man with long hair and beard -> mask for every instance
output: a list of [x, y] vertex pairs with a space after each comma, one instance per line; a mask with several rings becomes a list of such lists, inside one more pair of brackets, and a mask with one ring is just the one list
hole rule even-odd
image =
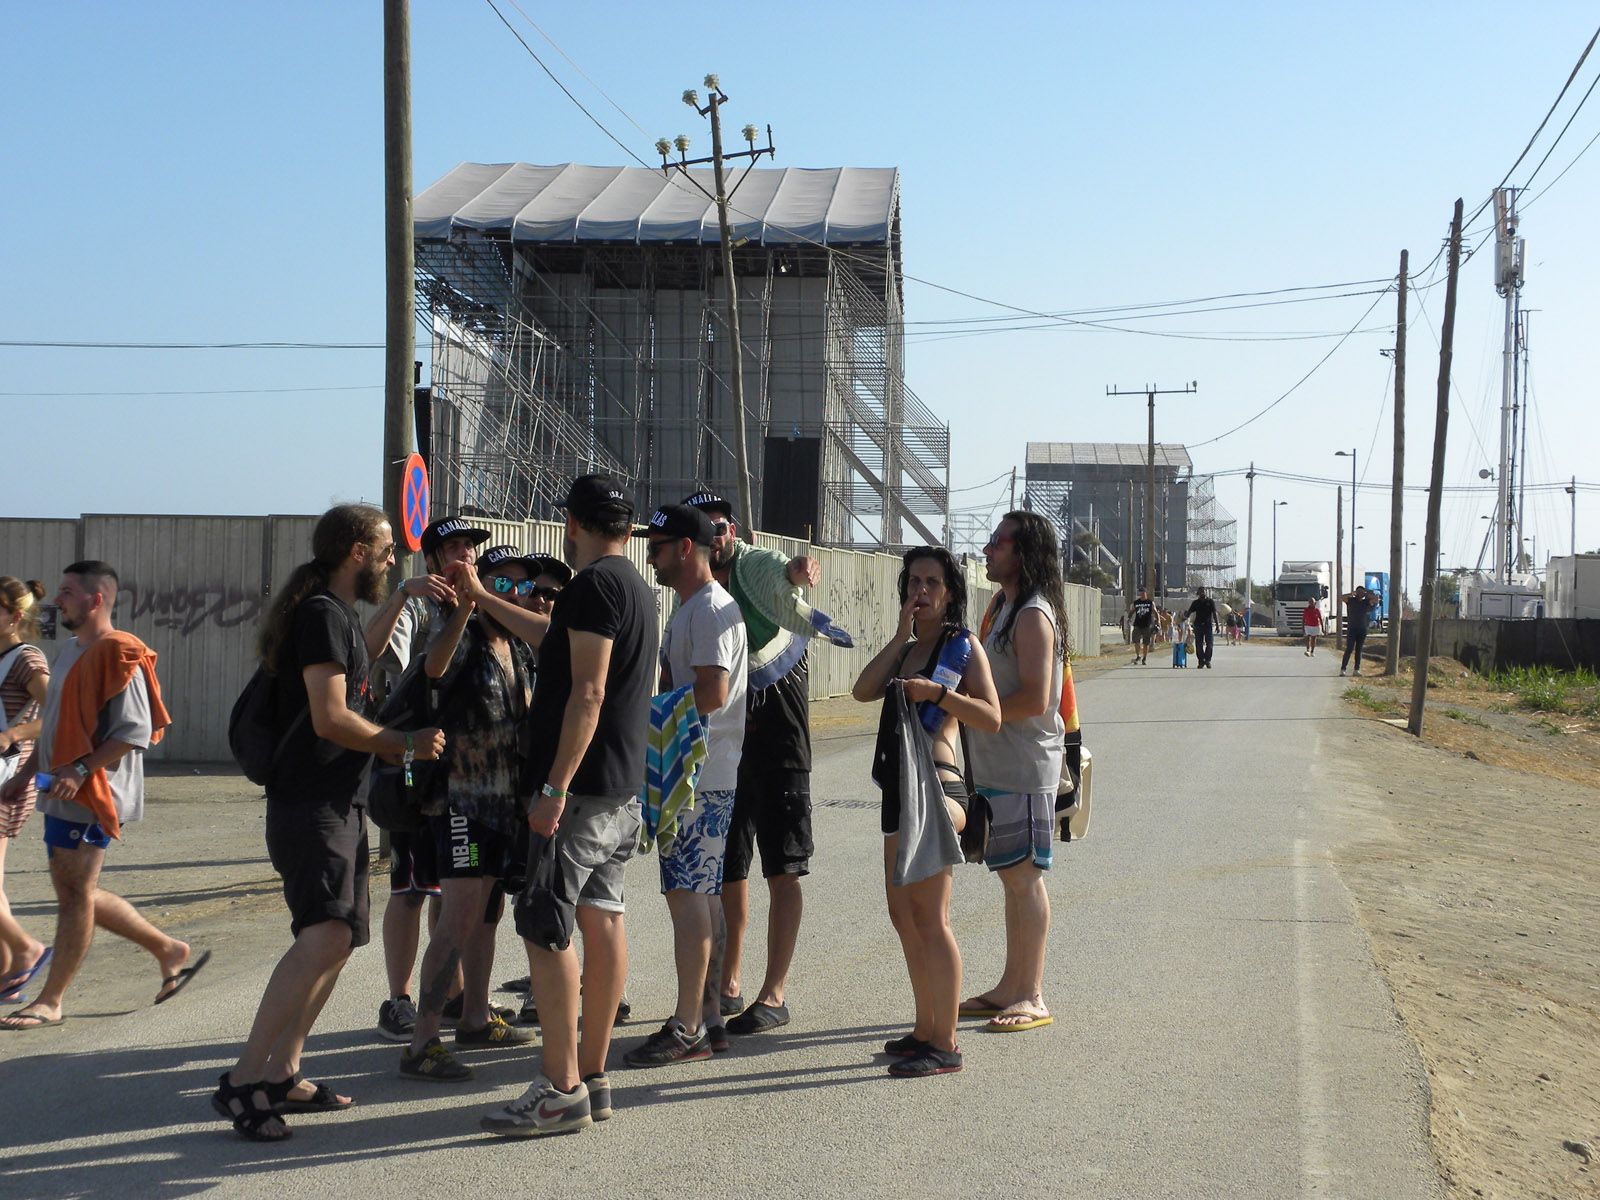
[[1051, 914], [1043, 873], [1052, 867], [1056, 795], [1061, 773], [1065, 728], [1061, 713], [1068, 632], [1058, 543], [1052, 526], [1039, 514], [1015, 510], [1005, 515], [985, 548], [986, 574], [998, 587], [982, 626], [1002, 721], [996, 733], [974, 727], [970, 739], [974, 784], [990, 808], [991, 820], [985, 863], [1002, 881], [1005, 900], [1006, 960], [999, 984], [962, 1003], [963, 1016], [988, 1016], [992, 1032], [1017, 1032], [1041, 1027], [1053, 1021], [1042, 995], [1044, 959]]
[[340, 505], [323, 514], [313, 532], [313, 559], [297, 567], [279, 593], [261, 631], [258, 656], [275, 681], [277, 736], [282, 749], [267, 785], [266, 838], [271, 862], [282, 878], [294, 942], [273, 970], [239, 1061], [220, 1077], [211, 1105], [248, 1141], [282, 1141], [292, 1134], [280, 1114], [339, 1110], [353, 1103], [327, 1086], [302, 1079], [299, 1068], [304, 1043], [353, 948], [369, 941], [368, 851], [365, 812], [358, 794], [374, 754], [394, 762], [436, 759], [446, 740], [437, 727], [407, 733], [370, 722], [369, 666], [385, 637], [363, 631], [354, 603], [382, 604], [395, 547], [392, 530], [382, 511], [366, 505]]

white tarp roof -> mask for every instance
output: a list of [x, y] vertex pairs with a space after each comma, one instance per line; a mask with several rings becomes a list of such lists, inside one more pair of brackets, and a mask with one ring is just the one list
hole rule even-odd
[[[1027, 442], [1025, 462], [1030, 465], [1071, 465], [1146, 466], [1147, 443], [1089, 443]], [[1156, 466], [1192, 470], [1193, 463], [1183, 445], [1155, 443]]]
[[[516, 243], [601, 243], [718, 242], [719, 234], [715, 204], [676, 170], [668, 174], [641, 167], [462, 163], [414, 198], [414, 237], [419, 241], [446, 241], [457, 231], [507, 235]], [[898, 172], [896, 168], [756, 169], [743, 179], [730, 204], [732, 236], [763, 245], [888, 243], [898, 214]], [[689, 172], [708, 194], [714, 191], [711, 168], [694, 168]], [[730, 187], [743, 172], [729, 171]]]

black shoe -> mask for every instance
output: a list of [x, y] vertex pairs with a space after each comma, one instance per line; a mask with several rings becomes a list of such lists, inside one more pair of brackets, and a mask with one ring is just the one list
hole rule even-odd
[[905, 1078], [920, 1078], [934, 1075], [961, 1071], [963, 1064], [961, 1050], [944, 1051], [925, 1044], [916, 1054], [900, 1059], [889, 1066], [888, 1073], [893, 1076]]
[[409, 1043], [413, 1037], [417, 1012], [409, 996], [403, 995], [384, 1002], [380, 1007], [377, 1028], [380, 1036], [387, 1041]]
[[723, 995], [720, 999], [719, 1004], [720, 1014], [725, 1017], [736, 1016], [744, 1010], [745, 1005], [742, 997]]
[[751, 1004], [740, 1014], [729, 1021], [727, 1027], [729, 1034], [740, 1036], [761, 1032], [788, 1024], [791, 1018], [787, 1005], [769, 1005], [758, 1001]]
[[605, 1073], [601, 1072], [582, 1077], [588, 1089], [591, 1119], [596, 1122], [610, 1119], [613, 1113], [609, 1080]]
[[712, 1054], [709, 1040], [703, 1032], [690, 1033], [676, 1017], [669, 1019], [660, 1030], [641, 1045], [623, 1055], [624, 1064], [635, 1068], [665, 1066], [673, 1063], [709, 1059]]
[[930, 1044], [909, 1033], [885, 1042], [883, 1048], [885, 1054], [896, 1057], [910, 1057], [916, 1055], [926, 1048], [931, 1048]]

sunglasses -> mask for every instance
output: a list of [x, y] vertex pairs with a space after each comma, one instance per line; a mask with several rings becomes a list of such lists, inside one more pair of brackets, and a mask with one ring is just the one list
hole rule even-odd
[[527, 596], [533, 593], [535, 586], [533, 582], [528, 580], [516, 581], [506, 576], [498, 575], [490, 578], [494, 592], [504, 595], [514, 593], [520, 596]]
[[1004, 535], [996, 534], [990, 538], [985, 547], [992, 547], [1015, 543], [1016, 539], [1014, 535]]
[[714, 522], [712, 526], [715, 536], [720, 537], [728, 535], [731, 529], [730, 523], [725, 521], [721, 522]]
[[553, 602], [561, 594], [561, 589], [556, 587], [533, 587], [529, 594], [535, 599]]

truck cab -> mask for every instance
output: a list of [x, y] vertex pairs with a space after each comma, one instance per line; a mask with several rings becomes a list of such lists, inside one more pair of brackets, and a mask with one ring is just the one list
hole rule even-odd
[[1333, 618], [1332, 565], [1330, 561], [1304, 562], [1284, 561], [1274, 585], [1274, 629], [1279, 636], [1298, 638], [1304, 636], [1304, 613], [1308, 603], [1315, 602], [1323, 617], [1323, 629], [1329, 629]]

